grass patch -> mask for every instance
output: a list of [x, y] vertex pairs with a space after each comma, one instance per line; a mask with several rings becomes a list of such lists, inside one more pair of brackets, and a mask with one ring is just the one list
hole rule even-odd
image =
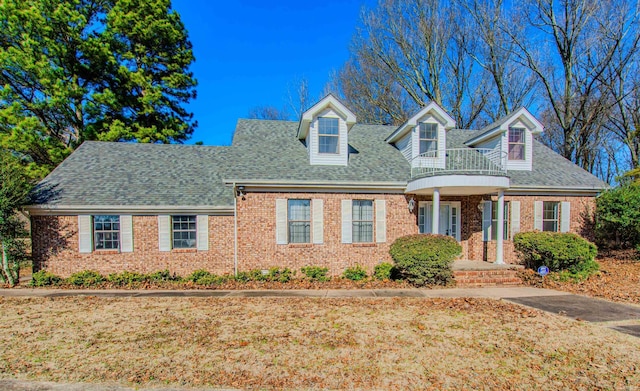
[[369, 298], [363, 299], [257, 298], [115, 298], [73, 297], [69, 298], [0, 298], [0, 325], [3, 340], [0, 350], [0, 376], [69, 382], [117, 382], [124, 385], [229, 387], [247, 389], [511, 389], [516, 383], [519, 389], [618, 389], [630, 384], [640, 384], [640, 374], [635, 363], [640, 362], [640, 340], [594, 325], [570, 320], [496, 300], [476, 299]]

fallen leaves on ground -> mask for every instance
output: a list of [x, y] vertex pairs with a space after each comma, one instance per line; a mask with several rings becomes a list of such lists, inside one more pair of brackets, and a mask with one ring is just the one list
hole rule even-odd
[[0, 376], [70, 382], [114, 382], [137, 385], [210, 386], [249, 389], [383, 389], [387, 390], [438, 389], [623, 389], [640, 384], [640, 340], [588, 323], [574, 321], [501, 301], [475, 298], [435, 299], [413, 298], [223, 298], [115, 298], [74, 297], [70, 298], [0, 298]]
[[634, 251], [616, 251], [614, 252], [604, 252], [597, 260], [600, 265], [600, 271], [584, 281], [557, 281], [551, 276], [542, 278], [534, 270], [526, 270], [520, 274], [525, 284], [538, 287], [558, 290], [621, 302], [640, 304], [640, 263]]

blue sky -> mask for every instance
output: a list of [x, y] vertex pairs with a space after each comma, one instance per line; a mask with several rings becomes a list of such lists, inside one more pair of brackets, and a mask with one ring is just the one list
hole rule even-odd
[[180, 14], [194, 48], [196, 61], [191, 68], [198, 80], [197, 99], [188, 105], [199, 125], [188, 144], [203, 140], [205, 145], [229, 145], [238, 119], [247, 117], [249, 110], [254, 107], [267, 105], [282, 108], [287, 106], [287, 88], [295, 79], [306, 78], [309, 82], [311, 101], [318, 98], [332, 70], [338, 70], [349, 56], [348, 50], [362, 6], [373, 7], [375, 0], [329, 0], [321, 2], [291, 1], [247, 1], [173, 0], [173, 8]]

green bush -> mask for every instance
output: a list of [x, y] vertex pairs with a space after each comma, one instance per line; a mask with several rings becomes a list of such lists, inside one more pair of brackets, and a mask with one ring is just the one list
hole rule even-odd
[[183, 280], [188, 281], [196, 283], [201, 279], [205, 278], [209, 278], [213, 275], [210, 272], [202, 269], [198, 269], [200, 270], [196, 270], [186, 277]]
[[603, 192], [596, 200], [596, 234], [597, 242], [601, 245], [619, 248], [633, 248], [640, 245], [640, 183], [629, 183]]
[[229, 276], [220, 276], [213, 274], [208, 274], [210, 275], [205, 275], [196, 280], [197, 285], [219, 285], [229, 280]]
[[96, 271], [88, 270], [84, 271], [81, 271], [73, 274], [64, 281], [71, 285], [87, 287], [94, 286], [104, 281], [104, 277]]
[[41, 270], [32, 274], [32, 280], [30, 285], [37, 287], [43, 287], [47, 286], [58, 285], [62, 280], [61, 278], [45, 270]]
[[164, 269], [166, 270], [159, 271], [146, 275], [148, 281], [153, 282], [161, 282], [180, 281], [183, 279], [182, 278], [174, 273], [173, 275], [169, 270]]
[[461, 253], [462, 249], [455, 239], [450, 236], [417, 234], [398, 238], [390, 247], [390, 254], [395, 263], [395, 267], [399, 278], [405, 279], [412, 284], [417, 286], [432, 285], [436, 284], [445, 285], [451, 281], [452, 277], [451, 263]]
[[235, 275], [235, 280], [240, 282], [261, 281], [268, 281], [268, 275], [262, 273], [262, 270], [256, 269], [252, 269], [254, 270], [244, 271], [238, 272], [236, 276]]
[[124, 272], [109, 274], [107, 277], [107, 281], [115, 285], [119, 286], [123, 286], [130, 285], [147, 281], [147, 276], [136, 272], [122, 271]]
[[558, 272], [555, 276], [552, 274], [551, 278], [561, 281], [583, 281], [593, 274], [599, 272], [599, 264], [595, 261], [590, 261], [582, 265], [582, 270], [577, 272], [573, 272], [566, 270]]
[[348, 279], [354, 281], [359, 281], [363, 280], [367, 278], [367, 274], [366, 270], [359, 265], [355, 265], [357, 266], [346, 268], [343, 273], [343, 278]]
[[331, 279], [327, 275], [329, 269], [325, 267], [311, 266], [307, 266], [300, 269], [303, 274], [311, 281], [317, 281], [321, 282], [328, 281]]
[[269, 270], [266, 276], [268, 281], [286, 283], [290, 281], [292, 277], [292, 272], [289, 268], [285, 268], [281, 269], [277, 267], [273, 267], [269, 269]]
[[597, 249], [594, 244], [575, 234], [571, 233], [541, 232], [523, 232], [515, 235], [513, 240], [515, 249], [523, 263], [528, 268], [536, 269], [544, 264], [552, 271], [561, 271], [565, 270], [574, 274], [596, 269], [594, 265], [597, 253]]
[[388, 262], [384, 262], [376, 265], [374, 269], [373, 277], [378, 280], [391, 280], [394, 272], [394, 265]]

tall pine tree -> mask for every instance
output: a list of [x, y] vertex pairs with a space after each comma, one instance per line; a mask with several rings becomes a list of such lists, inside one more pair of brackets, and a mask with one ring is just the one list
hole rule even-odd
[[84, 140], [155, 142], [181, 142], [189, 138], [197, 124], [183, 106], [195, 97], [196, 80], [188, 69], [194, 58], [187, 32], [177, 13], [171, 9], [170, 0], [5, 0], [0, 3], [0, 147], [19, 155], [27, 162], [32, 176], [39, 177], [46, 174]]

